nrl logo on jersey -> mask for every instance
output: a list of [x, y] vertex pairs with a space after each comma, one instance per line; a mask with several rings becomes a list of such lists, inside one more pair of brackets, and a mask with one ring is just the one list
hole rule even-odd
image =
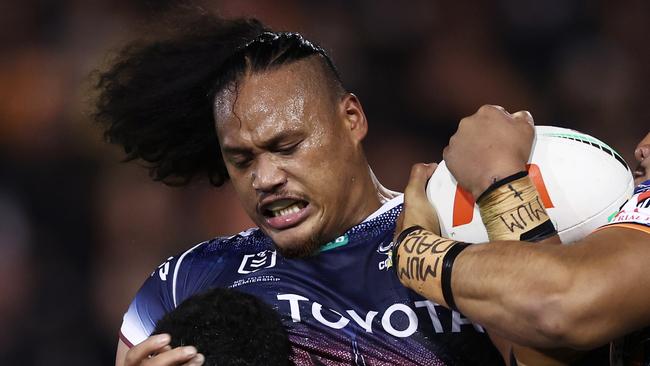
[[244, 255], [244, 256], [238, 270], [238, 274], [247, 274], [252, 273], [265, 268], [273, 268], [276, 264], [276, 250], [265, 250], [255, 254]]
[[392, 267], [392, 251], [395, 243], [391, 240], [388, 244], [383, 243], [383, 242], [379, 245], [377, 249], [377, 253], [386, 255], [387, 257], [379, 262], [378, 265], [379, 270], [387, 270]]

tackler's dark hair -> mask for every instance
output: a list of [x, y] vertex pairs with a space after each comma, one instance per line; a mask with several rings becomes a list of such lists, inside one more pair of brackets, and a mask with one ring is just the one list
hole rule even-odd
[[246, 71], [259, 72], [313, 56], [319, 56], [329, 72], [328, 80], [342, 90], [339, 74], [325, 51], [296, 33], [275, 33], [256, 19], [225, 20], [208, 14], [199, 14], [177, 25], [170, 36], [159, 39], [135, 42], [122, 49], [106, 71], [100, 73], [96, 85], [99, 92], [94, 117], [105, 127], [105, 137], [109, 142], [123, 146], [127, 161], [141, 159], [147, 163], [152, 178], [170, 185], [184, 185], [198, 178], [208, 178], [213, 185], [219, 186], [228, 180], [228, 175], [220, 150], [215, 129], [213, 111], [214, 96], [230, 84], [238, 80]]
[[261, 300], [252, 295], [225, 288], [215, 288], [204, 293], [191, 296], [157, 322], [153, 334], [170, 333], [172, 347], [192, 345], [205, 356], [204, 366], [220, 366], [224, 365], [239, 366], [267, 365], [272, 366], [288, 366], [294, 364], [289, 360], [292, 352], [288, 335], [281, 321], [280, 314]]

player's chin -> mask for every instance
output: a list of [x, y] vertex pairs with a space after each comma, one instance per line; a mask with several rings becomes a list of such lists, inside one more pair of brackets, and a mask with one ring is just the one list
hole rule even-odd
[[320, 245], [314, 242], [304, 243], [300, 245], [286, 246], [280, 246], [276, 244], [276, 248], [279, 253], [285, 258], [290, 258], [294, 259], [299, 258], [304, 258], [312, 256], [316, 254], [320, 248]]
[[299, 228], [289, 229], [280, 232], [272, 233], [269, 235], [273, 240], [277, 250], [284, 258], [303, 258], [311, 256], [315, 254], [319, 251], [321, 245], [320, 241], [316, 239], [316, 236], [308, 232], [300, 232], [303, 230], [295, 230]]

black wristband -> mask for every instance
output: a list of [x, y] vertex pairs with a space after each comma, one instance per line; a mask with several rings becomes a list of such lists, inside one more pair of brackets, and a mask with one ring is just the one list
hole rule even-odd
[[477, 204], [488, 194], [498, 188], [504, 185], [513, 181], [524, 177], [528, 175], [528, 171], [521, 171], [511, 175], [495, 182], [490, 185], [476, 200]]
[[550, 218], [543, 223], [536, 227], [520, 235], [520, 240], [530, 242], [538, 242], [557, 234], [557, 231]]
[[453, 264], [456, 258], [466, 247], [470, 245], [469, 243], [457, 242], [448, 250], [443, 259], [442, 267], [441, 272], [441, 286], [443, 298], [451, 310], [458, 310], [455, 303], [452, 291], [451, 284], [451, 277]]
[[[413, 225], [413, 226], [407, 228], [401, 231], [400, 233], [395, 240], [393, 245], [391, 259], [393, 266], [396, 266], [397, 261], [396, 263], [397, 252], [399, 247], [406, 236], [413, 232], [417, 230], [424, 230], [421, 226], [417, 225]], [[398, 273], [396, 270], [396, 274]]]

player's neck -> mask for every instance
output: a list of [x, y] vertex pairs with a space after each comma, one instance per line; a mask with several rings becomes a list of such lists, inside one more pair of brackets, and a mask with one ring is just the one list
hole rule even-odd
[[379, 182], [369, 166], [368, 167], [367, 172], [361, 176], [361, 183], [358, 187], [359, 191], [354, 192], [354, 188], [351, 193], [350, 191], [352, 200], [350, 202], [354, 212], [354, 223], [355, 225], [361, 222], [378, 210], [386, 202], [398, 195], [398, 193], [387, 189]]
[[389, 189], [382, 185], [378, 180], [371, 167], [368, 165], [369, 174], [377, 196], [379, 200], [380, 205], [382, 205], [386, 202], [399, 195], [400, 193]]

